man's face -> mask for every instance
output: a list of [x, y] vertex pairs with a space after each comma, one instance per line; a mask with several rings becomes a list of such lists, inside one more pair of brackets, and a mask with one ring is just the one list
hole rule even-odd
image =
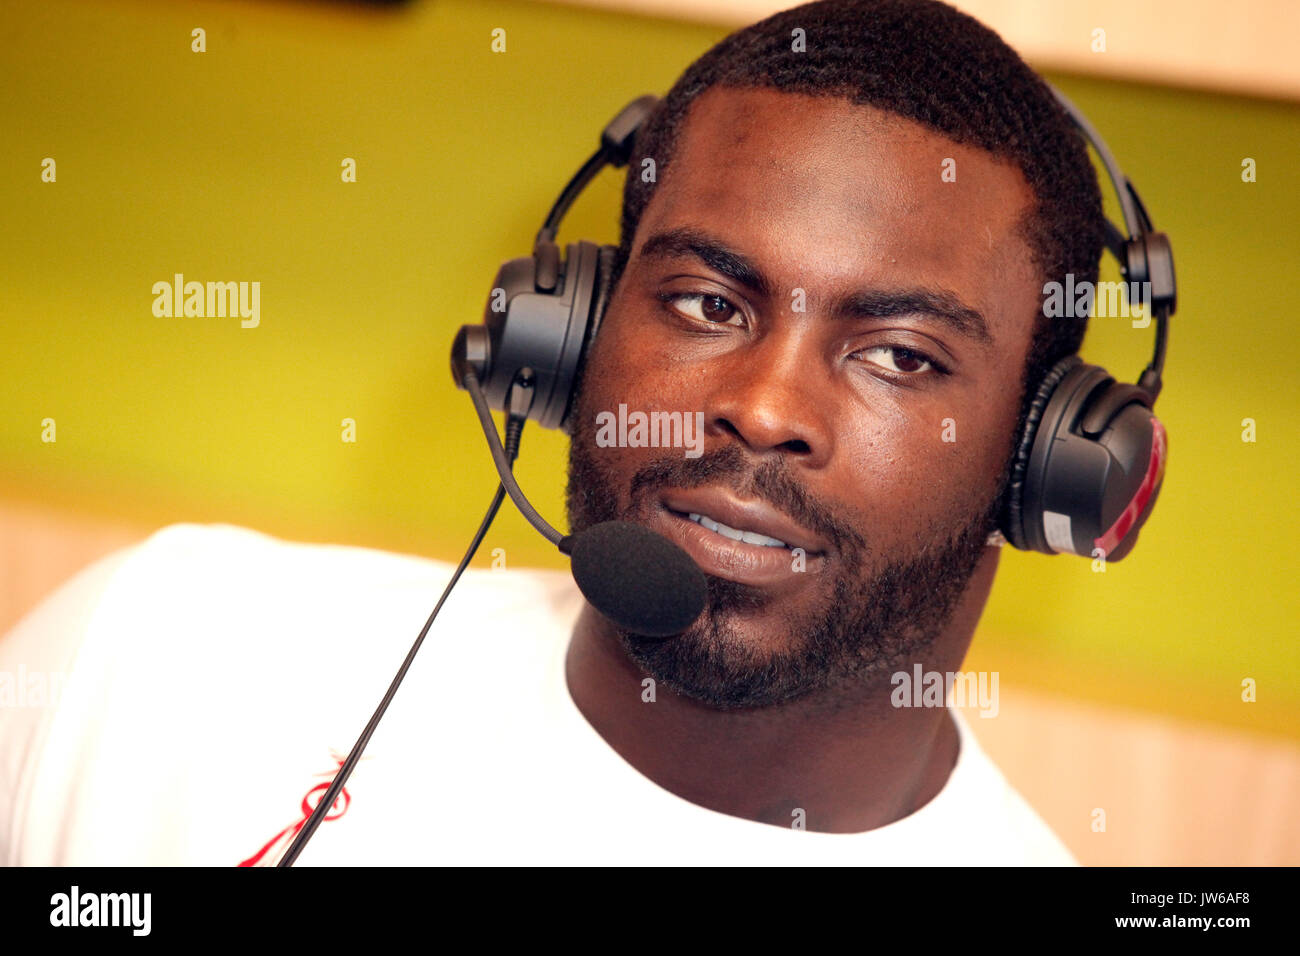
[[[1020, 379], [1040, 298], [1029, 249], [1015, 227], [1033, 197], [1018, 170], [894, 115], [839, 99], [717, 86], [695, 100], [671, 163], [642, 216], [629, 259], [590, 355], [572, 423], [568, 508], [573, 531], [616, 518], [642, 523], [683, 547], [707, 575], [710, 604], [687, 632], [663, 641], [620, 632], [624, 647], [651, 676], [687, 696], [720, 708], [766, 706], [889, 670], [932, 643], [947, 623], [984, 549], [1021, 399]], [[703, 413], [703, 454], [689, 458], [681, 447], [612, 447], [597, 441], [599, 413], [619, 411]], [[766, 536], [736, 541], [740, 530]]]

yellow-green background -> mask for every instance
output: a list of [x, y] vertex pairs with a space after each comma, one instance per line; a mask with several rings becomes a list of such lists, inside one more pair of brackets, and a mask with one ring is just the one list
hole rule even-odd
[[[525, 2], [428, 2], [394, 10], [327, 4], [76, 2], [9, 3], [0, 53], [0, 276], [0, 495], [144, 521], [228, 521], [299, 539], [346, 542], [457, 559], [495, 486], [470, 403], [450, 385], [446, 352], [455, 327], [479, 317], [498, 263], [524, 252], [556, 192], [594, 145], [601, 125], [635, 94], [666, 91], [677, 74], [727, 30]], [[1007, 679], [1082, 698], [1300, 738], [1300, 671], [1295, 574], [1296, 263], [1300, 261], [1300, 197], [1295, 184], [1300, 112], [1294, 104], [1051, 75], [1097, 123], [1175, 244], [1181, 297], [1160, 413], [1171, 435], [1171, 459], [1160, 504], [1133, 556], [1097, 575], [1087, 561], [1007, 551], [968, 666], [1000, 670]], [[151, 285], [178, 272], [197, 280], [261, 281], [261, 327], [245, 331], [236, 319], [154, 318]], [[534, 428], [526, 434], [519, 475], [544, 514], [561, 523], [564, 440]], [[621, 174], [606, 170], [577, 204], [561, 237], [615, 242]], [[1151, 335], [1114, 320], [1094, 322], [1083, 355], [1131, 378], [1141, 366]], [[562, 565], [507, 505], [475, 563], [504, 546], [510, 565]], [[341, 158], [357, 159], [358, 183], [340, 182]], [[191, 28], [207, 29], [207, 53], [190, 52]], [[40, 182], [40, 161], [56, 158], [58, 183]], [[57, 444], [39, 441], [43, 418], [57, 420]], [[1240, 702], [1244, 677], [1258, 681], [1258, 703]], [[1241, 160], [1257, 159], [1258, 183], [1241, 182]], [[507, 53], [490, 52], [490, 31], [506, 29]], [[342, 418], [357, 420], [357, 443], [340, 441]], [[1258, 442], [1242, 443], [1241, 420], [1256, 419]]]

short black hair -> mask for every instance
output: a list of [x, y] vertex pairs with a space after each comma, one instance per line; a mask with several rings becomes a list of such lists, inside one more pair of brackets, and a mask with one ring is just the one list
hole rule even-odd
[[[1100, 190], [1084, 139], [1045, 82], [996, 33], [969, 16], [937, 0], [822, 0], [783, 11], [727, 36], [687, 68], [638, 134], [624, 186], [620, 242], [612, 271], [616, 285], [628, 261], [638, 224], [657, 184], [641, 180], [642, 159], [653, 158], [659, 184], [668, 171], [689, 107], [710, 87], [766, 88], [815, 96], [841, 97], [909, 118], [959, 143], [973, 145], [1018, 166], [1037, 200], [1020, 225], [1043, 281], [1096, 281], [1103, 246], [1104, 224]], [[1039, 299], [1037, 322], [1024, 368], [1020, 417], [1013, 438], [1020, 433], [1039, 381], [1056, 362], [1079, 351], [1088, 318], [1046, 318]], [[795, 29], [802, 29], [805, 51], [795, 52]]]

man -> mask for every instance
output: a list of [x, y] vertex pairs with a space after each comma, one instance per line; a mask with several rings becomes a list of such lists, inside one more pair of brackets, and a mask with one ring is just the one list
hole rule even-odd
[[[616, 283], [578, 389], [570, 430], [569, 519], [574, 531], [617, 517], [642, 524], [680, 544], [708, 576], [707, 608], [684, 633], [656, 641], [621, 630], [585, 604], [566, 574], [470, 571], [455, 591], [349, 783], [299, 863], [1073, 863], [1069, 853], [984, 756], [964, 722], [943, 706], [899, 706], [898, 675], [958, 672], [996, 574], [998, 517], [1032, 383], [1082, 341], [1084, 320], [1043, 319], [1043, 282], [1068, 273], [1095, 280], [1102, 240], [1101, 197], [1082, 142], [1041, 81], [994, 34], [952, 8], [922, 0], [800, 6], [730, 36], [688, 69], [638, 139], [625, 190]], [[448, 566], [379, 552], [288, 544], [235, 528], [176, 526], [82, 574], [0, 644], [4, 670], [68, 673], [58, 707], [24, 711], [5, 725], [0, 752], [0, 850], [6, 863], [275, 863], [317, 802], [385, 687]], [[608, 447], [596, 440], [599, 416], [618, 407], [703, 414], [701, 455], [657, 447]]]

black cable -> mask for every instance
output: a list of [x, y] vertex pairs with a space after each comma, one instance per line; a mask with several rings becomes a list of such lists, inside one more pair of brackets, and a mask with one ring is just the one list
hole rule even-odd
[[[483, 429], [492, 455], [500, 473], [511, 472], [505, 452], [498, 439], [488, 403], [476, 374], [472, 368], [467, 368], [462, 381], [471, 398]], [[544, 536], [567, 554], [562, 544], [566, 536], [552, 526], [536, 511], [515, 482], [509, 482], [505, 487], [513, 502], [526, 519]]]
[[[500, 483], [478, 530], [436, 605], [420, 632], [380, 703], [336, 775], [331, 785], [276, 867], [290, 867], [327, 814], [346, 783], [405, 676], [438, 613], [479, 547], [505, 497], [505, 488]], [[512, 465], [517, 457], [525, 418], [511, 415], [507, 401], [506, 414], [506, 434], [504, 452], [508, 463]]]

